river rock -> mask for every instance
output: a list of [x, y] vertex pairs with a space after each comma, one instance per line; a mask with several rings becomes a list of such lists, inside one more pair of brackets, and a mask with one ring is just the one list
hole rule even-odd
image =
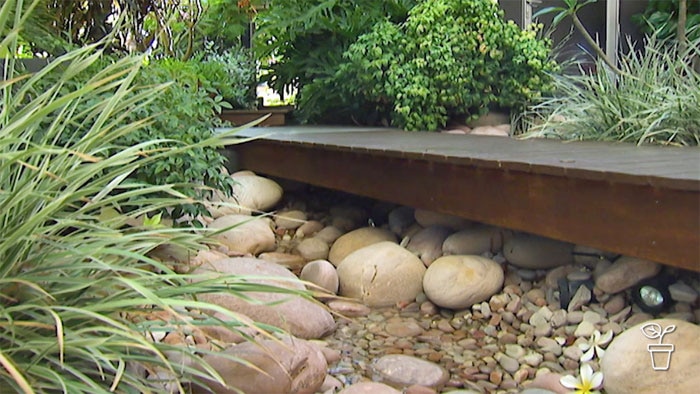
[[373, 244], [357, 250], [346, 257], [338, 264], [337, 269], [339, 280], [339, 293], [344, 296], [358, 299], [369, 306], [390, 306], [402, 301], [412, 301], [422, 290], [422, 278], [426, 269], [420, 259], [407, 250], [392, 242], [385, 241]]
[[423, 227], [438, 226], [444, 226], [457, 231], [472, 226], [473, 222], [459, 217], [432, 211], [417, 209], [415, 212], [414, 217], [417, 223]]
[[287, 230], [294, 230], [302, 226], [305, 222], [307, 218], [306, 213], [300, 210], [290, 210], [286, 211], [282, 211], [277, 213], [274, 220], [277, 228]]
[[302, 270], [301, 269], [300, 279], [313, 283], [318, 286], [325, 289], [333, 294], [337, 294], [339, 283], [338, 276], [335, 268], [331, 263], [326, 260], [316, 260], [310, 262], [304, 266]]
[[503, 271], [499, 264], [489, 259], [479, 256], [465, 255], [457, 256], [443, 256], [432, 263], [423, 277], [423, 286], [425, 294], [433, 303], [444, 308], [459, 309], [466, 308], [476, 303], [486, 300], [502, 288], [504, 278]]
[[367, 212], [362, 208], [352, 205], [337, 205], [330, 208], [329, 211], [331, 219], [331, 224], [335, 227], [343, 231], [350, 231], [367, 224], [368, 218]]
[[327, 259], [329, 255], [330, 248], [326, 242], [316, 237], [314, 237], [305, 239], [298, 244], [294, 249], [295, 253], [299, 254], [304, 260], [309, 261]]
[[320, 239], [329, 244], [329, 245], [333, 243], [340, 237], [344, 234], [340, 229], [332, 226], [327, 226], [320, 230], [315, 236], [315, 238]]
[[[604, 375], [604, 386], [606, 393], [614, 394], [621, 393], [637, 393], [641, 394], [662, 393], [694, 393], [700, 386], [700, 348], [697, 343], [700, 336], [700, 326], [680, 320], [659, 319], [646, 322], [629, 328], [614, 338], [606, 350], [601, 362], [601, 370]], [[676, 331], [669, 332], [661, 337], [655, 336], [650, 340], [641, 329], [649, 323], [654, 324], [662, 331], [673, 325]], [[650, 353], [649, 349], [656, 350], [660, 343], [665, 345], [667, 351], [673, 349], [672, 353], [664, 352]], [[652, 366], [652, 356], [657, 363], [657, 371]], [[665, 366], [669, 367], [666, 371], [658, 368]], [[664, 364], [668, 359], [670, 355], [670, 364]], [[652, 333], [649, 327], [644, 332]]]
[[262, 253], [257, 258], [268, 261], [285, 267], [297, 275], [306, 263], [306, 260], [300, 256], [292, 254], [279, 252], [268, 252]]
[[692, 304], [697, 300], [698, 294], [696, 290], [684, 283], [679, 281], [669, 286], [668, 290], [673, 300], [679, 302], [684, 302]]
[[322, 230], [324, 227], [322, 223], [316, 220], [309, 220], [296, 229], [295, 236], [300, 238], [312, 236]]
[[[278, 204], [282, 197], [283, 191], [279, 184], [270, 179], [259, 176], [249, 171], [242, 171], [233, 174], [231, 176], [235, 183], [232, 189], [233, 197], [227, 197], [219, 192], [215, 192], [211, 200], [213, 205], [209, 207], [209, 211], [214, 218], [232, 214], [241, 214], [248, 215], [253, 211], [266, 211]], [[226, 203], [226, 205], [216, 205], [222, 202]]]
[[414, 214], [415, 210], [410, 207], [401, 206], [394, 209], [389, 213], [388, 217], [388, 221], [389, 229], [396, 234], [400, 236], [403, 236], [405, 232], [411, 225], [415, 223], [415, 219]]
[[616, 260], [616, 261], [596, 278], [595, 285], [606, 293], [612, 294], [620, 292], [633, 286], [643, 280], [654, 276], [660, 272], [661, 268], [660, 264], [650, 261], [632, 257], [624, 256]]
[[449, 236], [442, 245], [443, 255], [480, 255], [487, 252], [496, 253], [502, 249], [503, 235], [499, 228], [485, 225], [475, 225], [474, 227], [462, 230]]
[[[255, 321], [273, 325], [284, 329], [298, 337], [308, 339], [322, 337], [335, 329], [335, 322], [331, 314], [322, 306], [300, 296], [279, 293], [261, 292], [247, 292], [246, 296], [260, 302], [250, 303], [229, 293], [207, 293], [198, 295], [200, 300], [222, 306], [232, 311], [245, 314]], [[195, 274], [250, 276], [257, 276], [246, 281], [250, 283], [257, 283], [295, 290], [301, 290], [305, 289], [304, 285], [290, 272], [282, 266], [259, 259], [242, 257], [215, 261], [199, 267], [195, 270]]]
[[400, 387], [412, 385], [419, 385], [428, 387], [439, 388], [443, 386], [449, 379], [449, 375], [447, 371], [438, 365], [428, 361], [413, 357], [404, 355], [387, 355], [378, 359], [373, 363], [372, 368], [381, 381]]
[[503, 253], [508, 262], [518, 267], [532, 269], [546, 269], [573, 263], [573, 244], [525, 233], [517, 233], [505, 240], [503, 248]]
[[407, 249], [419, 257], [427, 267], [435, 260], [442, 255], [442, 244], [452, 231], [451, 229], [441, 226], [431, 226], [423, 229], [411, 237], [409, 242], [406, 246]]
[[337, 394], [401, 394], [401, 391], [397, 390], [392, 387], [382, 383], [372, 382], [359, 382], [346, 387]]
[[[270, 340], [258, 340], [257, 344], [248, 342], [233, 346], [221, 351], [226, 355], [207, 354], [203, 358], [223, 379], [230, 387], [225, 387], [215, 381], [207, 381], [207, 388], [195, 388], [194, 394], [213, 392], [217, 394], [230, 394], [237, 393], [236, 389], [246, 393], [287, 394], [313, 394], [321, 387], [326, 375], [327, 363], [321, 351], [315, 346], [305, 341], [295, 338], [287, 337], [282, 342]], [[231, 358], [236, 358], [253, 365], [249, 366]]]
[[218, 229], [231, 228], [211, 237], [227, 248], [231, 252], [242, 254], [251, 254], [256, 255], [262, 252], [275, 250], [275, 235], [271, 228], [267, 219], [257, 218], [252, 218], [249, 216], [236, 214], [223, 216], [216, 219], [209, 226], [210, 229]]
[[328, 260], [336, 266], [348, 255], [364, 247], [381, 242], [387, 241], [396, 242], [396, 236], [388, 230], [375, 227], [366, 227], [357, 229], [343, 235], [334, 242], [329, 253]]
[[574, 263], [585, 265], [589, 267], [593, 267], [603, 260], [609, 261], [615, 257], [616, 257], [616, 254], [608, 252], [595, 248], [582, 245], [575, 245], [573, 250], [574, 258]]

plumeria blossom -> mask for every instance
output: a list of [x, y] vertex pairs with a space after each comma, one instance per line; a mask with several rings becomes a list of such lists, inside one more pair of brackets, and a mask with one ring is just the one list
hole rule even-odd
[[602, 372], [595, 372], [594, 374], [592, 367], [588, 364], [582, 364], [580, 368], [580, 376], [577, 378], [571, 375], [564, 376], [560, 379], [560, 383], [565, 387], [573, 390], [573, 394], [600, 394], [600, 392], [596, 390], [602, 386], [603, 380], [603, 376]]
[[613, 336], [613, 332], [611, 330], [602, 335], [598, 330], [595, 330], [590, 340], [586, 343], [581, 343], [577, 346], [584, 352], [580, 358], [580, 362], [585, 362], [589, 361], [593, 359], [594, 355], [597, 355], [599, 359], [603, 357], [605, 350], [602, 348], [610, 342]]

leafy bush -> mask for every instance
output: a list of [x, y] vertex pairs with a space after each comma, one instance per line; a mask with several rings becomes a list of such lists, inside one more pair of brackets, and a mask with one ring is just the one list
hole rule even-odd
[[[137, 131], [123, 135], [116, 139], [110, 153], [122, 150], [146, 141], [156, 141], [157, 150], [192, 144], [196, 146], [176, 154], [172, 154], [157, 161], [146, 160], [130, 174], [130, 178], [147, 184], [162, 185], [171, 184], [177, 190], [193, 200], [188, 203], [163, 213], [177, 219], [185, 215], [192, 217], [207, 213], [205, 207], [197, 202], [208, 196], [212, 189], [230, 192], [233, 180], [220, 171], [226, 159], [215, 147], [195, 145], [200, 142], [211, 138], [214, 128], [220, 122], [213, 109], [221, 106], [205, 89], [200, 88], [201, 77], [197, 61], [183, 61], [165, 58], [150, 61], [134, 79], [134, 84], [141, 90], [152, 90], [152, 97], [148, 104], [136, 107], [118, 117], [119, 121], [115, 126], [139, 122], [145, 123]], [[104, 67], [111, 68], [117, 60], [113, 57], [103, 57], [98, 61], [77, 71], [72, 79], [63, 83], [63, 68], [52, 67], [43, 78], [34, 85], [34, 95], [38, 96], [55, 84], [62, 86], [62, 91], [65, 95], [72, 89], [78, 89], [97, 75], [102, 75]], [[89, 131], [90, 122], [80, 122], [73, 133], [62, 134], [63, 142], [73, 142]], [[103, 96], [93, 100], [108, 100], [112, 92], [100, 92]], [[92, 102], [81, 101], [79, 105], [92, 105]], [[85, 108], [76, 108], [77, 113], [82, 113]]]
[[[679, 0], [650, 0], [643, 14], [633, 16], [632, 18], [635, 23], [641, 27], [642, 31], [650, 35], [654, 34], [661, 40], [676, 38], [678, 23]], [[687, 0], [687, 9], [686, 32], [688, 39], [693, 40], [700, 38], [700, 0]]]
[[437, 0], [420, 4], [411, 10], [405, 23], [399, 25], [389, 22], [378, 23], [371, 32], [360, 37], [345, 53], [346, 62], [330, 83], [344, 86], [350, 97], [364, 99], [389, 116], [393, 125], [410, 130], [435, 130], [445, 125], [449, 118], [461, 116], [469, 117], [483, 114], [492, 109], [519, 109], [551, 87], [547, 73], [555, 69], [555, 64], [549, 60], [549, 42], [537, 39], [535, 30], [522, 31], [512, 21], [504, 22], [502, 10], [492, 0]]
[[260, 58], [271, 58], [269, 64], [263, 64], [264, 72], [263, 79], [276, 91], [282, 93], [290, 89], [297, 89], [300, 114], [304, 119], [314, 119], [320, 114], [326, 114], [344, 106], [337, 89], [306, 89], [307, 86], [321, 79], [333, 76], [343, 60], [342, 54], [360, 35], [369, 32], [377, 22], [387, 19], [399, 23], [405, 20], [408, 10], [419, 2], [415, 0], [274, 0], [268, 9], [260, 12], [256, 20], [258, 27], [256, 47]]
[[234, 108], [247, 109], [256, 107], [257, 66], [252, 56], [247, 49], [239, 46], [218, 52], [208, 50], [192, 60], [196, 63], [203, 87], [211, 93], [219, 96], [224, 101]]
[[[570, 140], [596, 140], [633, 142], [637, 144], [698, 145], [700, 141], [700, 75], [691, 65], [691, 59], [700, 55], [700, 39], [689, 41], [685, 53], [678, 53], [678, 44], [651, 36], [646, 41], [644, 51], [630, 51], [620, 58], [621, 75], [613, 72], [600, 59], [596, 63], [596, 69], [593, 74], [565, 75], [555, 76], [555, 93], [545, 97], [524, 114], [523, 137], [546, 137]], [[630, 42], [628, 48], [635, 48]]]

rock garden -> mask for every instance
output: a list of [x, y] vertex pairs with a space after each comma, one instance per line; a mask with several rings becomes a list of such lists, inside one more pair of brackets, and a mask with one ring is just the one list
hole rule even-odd
[[[231, 228], [216, 235], [219, 245], [182, 264], [200, 271], [256, 276], [260, 283], [311, 289], [315, 300], [266, 293], [254, 296], [254, 304], [225, 294], [208, 294], [205, 299], [264, 323], [284, 328], [289, 334], [272, 341], [258, 334], [257, 346], [239, 339], [240, 344], [228, 344], [224, 351], [250, 362], [260, 369], [210, 356], [210, 363], [228, 383], [246, 392], [305, 393], [473, 393], [494, 392], [563, 393], [588, 388], [613, 393], [693, 392], [700, 370], [698, 290], [700, 286], [699, 274], [670, 268], [656, 263], [481, 224], [435, 212], [394, 205], [294, 183], [279, 182], [244, 171], [235, 173], [238, 200], [212, 202], [214, 217], [208, 227]], [[644, 283], [665, 279], [663, 293], [670, 296], [661, 306], [642, 304], [634, 295]], [[675, 347], [666, 370], [655, 370], [647, 345], [664, 342]], [[659, 338], [655, 326], [667, 331], [665, 338]]]

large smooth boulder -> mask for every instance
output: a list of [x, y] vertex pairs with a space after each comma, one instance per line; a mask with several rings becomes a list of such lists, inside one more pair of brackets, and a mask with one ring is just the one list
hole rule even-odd
[[523, 233], [518, 233], [510, 237], [504, 242], [503, 249], [503, 255], [510, 263], [521, 268], [534, 269], [546, 269], [573, 263], [573, 244], [559, 241], [531, 234]]
[[372, 227], [364, 227], [349, 232], [339, 237], [333, 244], [329, 252], [328, 260], [336, 266], [348, 255], [357, 250], [373, 244], [385, 241], [396, 242], [396, 236], [391, 232], [382, 228]]
[[[244, 294], [257, 302], [251, 303], [229, 293], [208, 293], [199, 295], [200, 300], [222, 306], [230, 310], [244, 314], [256, 321], [276, 326], [286, 330], [298, 337], [308, 339], [323, 337], [335, 329], [335, 322], [332, 316], [322, 305], [296, 295], [264, 292], [248, 292]], [[240, 257], [214, 261], [201, 266], [194, 271], [195, 274], [221, 275], [256, 276], [256, 278], [249, 278], [247, 282], [269, 285], [296, 290], [302, 290], [306, 288], [301, 281], [284, 267], [267, 261], [251, 258]]]
[[426, 295], [433, 303], [444, 308], [459, 309], [467, 308], [476, 303], [484, 301], [500, 290], [504, 281], [504, 275], [501, 266], [493, 260], [479, 256], [471, 255], [461, 255], [457, 256], [444, 256], [433, 262], [427, 270], [423, 278], [423, 288]]
[[423, 227], [436, 226], [442, 226], [450, 228], [457, 231], [472, 226], [473, 222], [463, 218], [437, 212], [420, 209], [416, 209], [414, 215], [415, 221]]
[[212, 237], [227, 248], [229, 252], [244, 254], [251, 254], [256, 255], [263, 252], [275, 250], [275, 235], [271, 228], [267, 219], [257, 218], [244, 215], [228, 215], [215, 219], [209, 226], [210, 229], [228, 229]]
[[444, 242], [442, 246], [444, 255], [480, 255], [487, 252], [496, 253], [502, 249], [503, 241], [503, 233], [501, 229], [496, 227], [485, 225], [476, 225], [474, 227], [462, 230], [449, 236]]
[[306, 213], [300, 210], [287, 210], [276, 213], [274, 220], [277, 228], [285, 230], [294, 230], [302, 226], [306, 222], [307, 218]]
[[[248, 215], [253, 211], [266, 211], [278, 204], [282, 197], [283, 191], [279, 184], [270, 179], [259, 176], [249, 171], [242, 171], [232, 174], [231, 176], [235, 183], [232, 189], [232, 197], [227, 197], [219, 192], [214, 193], [209, 208], [210, 215], [215, 218], [231, 214], [243, 214]], [[222, 201], [226, 205], [221, 205]]]
[[618, 259], [611, 265], [596, 277], [595, 283], [597, 287], [609, 294], [617, 293], [633, 286], [643, 280], [654, 276], [660, 272], [661, 268], [661, 264], [646, 260], [627, 256], [623, 256]]
[[401, 391], [397, 390], [390, 386], [386, 385], [382, 383], [374, 382], [360, 382], [347, 386], [337, 394], [401, 394]]
[[[646, 394], [659, 393], [697, 393], [700, 386], [700, 347], [698, 343], [700, 336], [700, 326], [680, 320], [668, 319], [659, 319], [645, 322], [625, 330], [610, 343], [601, 361], [601, 370], [604, 376], [604, 391], [609, 394], [628, 393]], [[660, 338], [655, 334], [668, 330], [670, 326], [675, 326], [675, 330], [667, 333]], [[657, 371], [652, 363], [652, 356], [655, 360]]]
[[406, 246], [406, 249], [418, 256], [427, 267], [434, 261], [442, 255], [442, 246], [447, 237], [452, 233], [452, 229], [442, 226], [431, 226], [421, 230], [411, 237], [410, 240]]
[[[261, 393], [272, 394], [313, 394], [321, 387], [326, 375], [327, 363], [323, 354], [317, 347], [306, 341], [286, 336], [282, 341], [261, 340], [256, 344], [248, 342], [229, 347], [218, 354], [207, 354], [203, 358], [222, 378], [226, 382], [228, 387], [222, 385], [214, 381], [206, 381], [207, 388], [195, 387], [193, 391], [196, 394], [212, 393], [221, 394], [235, 394], [239, 390], [244, 393], [255, 394]], [[242, 362], [251, 363], [250, 367]]]
[[414, 300], [417, 295], [422, 291], [422, 278], [426, 268], [420, 259], [407, 250], [392, 242], [385, 241], [369, 245], [350, 254], [341, 261], [337, 268], [340, 295], [361, 300], [364, 304], [375, 307], [395, 305], [397, 302]]

